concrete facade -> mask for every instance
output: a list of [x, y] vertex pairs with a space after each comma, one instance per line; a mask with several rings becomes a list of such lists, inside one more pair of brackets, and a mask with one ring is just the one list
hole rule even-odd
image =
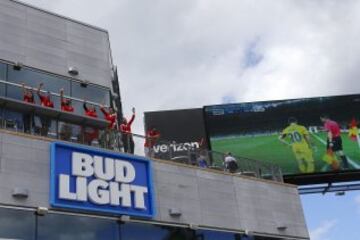
[[[255, 179], [214, 172], [184, 165], [172, 164], [161, 161], [154, 160], [153, 168], [157, 215], [153, 220], [162, 222], [178, 224], [193, 224], [200, 227], [224, 229], [235, 231], [242, 231], [246, 230], [260, 234], [279, 235], [297, 239], [308, 239], [308, 234], [299, 197], [295, 186]], [[33, 207], [49, 207], [49, 176], [50, 142], [32, 137], [18, 136], [10, 133], [0, 132], [0, 204]], [[29, 197], [25, 199], [17, 199], [11, 196], [14, 188], [23, 188], [29, 190]], [[168, 210], [172, 208], [178, 209], [181, 213], [181, 217], [171, 217]], [[286, 230], [278, 230], [282, 226], [286, 226]]]
[[95, 84], [110, 87], [112, 74], [111, 69], [112, 65], [110, 55], [110, 50], [109, 37], [107, 31], [81, 23], [53, 14], [44, 11], [12, 0], [0, 0], [0, 58], [12, 62], [20, 62], [27, 66], [36, 68], [60, 75], [72, 77], [68, 72], [68, 67], [76, 67], [79, 71], [79, 75], [74, 77], [80, 80], [85, 80]]

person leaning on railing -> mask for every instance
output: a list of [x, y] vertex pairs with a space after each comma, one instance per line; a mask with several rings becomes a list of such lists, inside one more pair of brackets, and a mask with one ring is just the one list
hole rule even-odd
[[238, 169], [238, 165], [236, 159], [232, 156], [231, 152], [228, 152], [225, 157], [224, 160], [225, 169], [229, 171], [231, 173], [235, 173], [237, 170]]
[[[81, 134], [84, 138], [84, 142], [89, 145], [91, 145], [94, 139], [97, 139], [99, 135], [99, 130], [91, 127], [82, 126], [81, 129]], [[86, 100], [84, 100], [83, 107], [86, 116], [93, 118], [97, 118], [98, 117], [97, 114], [95, 107], [93, 104], [87, 104]]]
[[102, 106], [101, 104], [100, 109], [104, 115], [105, 119], [109, 122], [109, 124], [104, 133], [100, 138], [102, 146], [108, 148], [112, 148], [115, 146], [112, 146], [115, 140], [116, 135], [117, 123], [117, 113], [112, 107], [108, 107], [107, 110], [103, 104]]
[[153, 158], [154, 156], [154, 150], [153, 148], [157, 141], [160, 137], [160, 133], [153, 125], [146, 133], [144, 146], [145, 154], [146, 157], [150, 157]]
[[132, 114], [133, 113], [131, 118], [129, 121], [124, 117], [120, 126], [120, 130], [122, 135], [122, 140], [124, 148], [124, 152], [130, 153], [133, 154], [134, 152], [134, 143], [131, 130], [131, 126], [135, 118], [135, 109], [133, 106], [132, 110]]
[[[61, 110], [65, 112], [74, 112], [74, 108], [73, 108], [71, 99], [67, 98], [64, 97], [64, 88], [60, 89], [60, 94]], [[59, 127], [60, 129], [60, 139], [65, 140], [69, 140], [71, 139], [72, 131], [73, 129], [71, 125], [66, 123], [62, 122]]]
[[[23, 101], [27, 103], [34, 104], [35, 104], [35, 101], [33, 92], [31, 87], [26, 87], [24, 83], [22, 83], [23, 95]], [[28, 113], [24, 113], [23, 116], [24, 133], [30, 133], [31, 127], [34, 123], [33, 115]]]
[[[54, 104], [52, 100], [51, 99], [51, 94], [48, 90], [46, 94], [41, 93], [41, 88], [42, 88], [44, 84], [42, 83], [40, 83], [37, 89], [37, 94], [40, 100], [41, 104], [41, 106], [45, 107], [54, 108]], [[41, 124], [40, 134], [43, 136], [47, 136], [48, 134], [49, 128], [51, 125], [51, 118], [45, 116], [41, 116], [40, 118]]]

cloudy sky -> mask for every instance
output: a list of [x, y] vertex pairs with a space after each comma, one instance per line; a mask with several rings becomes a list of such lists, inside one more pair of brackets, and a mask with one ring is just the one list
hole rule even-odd
[[[271, 1], [267, 0], [151, 0], [105, 0], [101, 1], [89, 0], [23, 0], [23, 1], [48, 10], [107, 29], [110, 34], [114, 60], [119, 70], [122, 97], [125, 109], [125, 115], [129, 115], [132, 106], [136, 106], [139, 114], [146, 111], [180, 108], [200, 107], [204, 105], [233, 102], [290, 98], [351, 93], [359, 93], [360, 59], [360, 0], [314, 0], [310, 1], [284, 0]], [[334, 235], [330, 232], [346, 220], [319, 214], [327, 219], [307, 220], [314, 240], [353, 239]], [[330, 197], [317, 196], [315, 201], [306, 201], [312, 197], [304, 197], [306, 218], [314, 219], [310, 216], [320, 205], [329, 207], [325, 212], [337, 207], [330, 204]], [[360, 197], [351, 195], [338, 201], [360, 205]], [[141, 133], [143, 129], [141, 117], [136, 122], [135, 131]], [[354, 211], [349, 210], [349, 217], [360, 220], [360, 214], [356, 215]]]
[[[114, 60], [119, 70], [122, 97], [124, 102], [125, 114], [129, 114], [132, 105], [136, 106], [139, 112], [153, 110], [196, 107], [217, 103], [289, 98], [350, 93], [357, 93], [360, 89], [358, 78], [360, 57], [360, 24], [360, 0], [337, 0], [299, 1], [279, 0], [275, 1], [261, 0], [180, 0], [155, 0], [151, 1], [111, 0], [98, 1], [92, 0], [55, 0], [23, 0], [28, 3], [107, 29], [110, 34]], [[142, 124], [139, 120], [135, 130], [142, 132]]]

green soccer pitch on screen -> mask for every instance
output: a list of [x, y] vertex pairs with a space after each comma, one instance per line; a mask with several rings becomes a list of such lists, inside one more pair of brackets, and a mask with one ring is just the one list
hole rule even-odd
[[276, 164], [281, 167], [284, 175], [311, 174], [328, 172], [351, 171], [360, 169], [360, 142], [358, 126], [360, 119], [360, 95], [346, 95], [340, 96], [324, 97], [245, 103], [208, 106], [204, 107], [205, 120], [212, 150], [222, 152], [230, 152], [234, 155]]

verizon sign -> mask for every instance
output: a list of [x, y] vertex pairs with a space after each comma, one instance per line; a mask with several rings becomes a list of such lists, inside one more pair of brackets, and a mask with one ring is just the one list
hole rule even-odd
[[160, 133], [160, 138], [153, 147], [155, 155], [158, 158], [168, 159], [169, 157], [174, 158], [188, 156], [189, 150], [202, 149], [208, 149], [208, 145], [206, 140], [206, 136], [202, 109], [188, 109], [184, 110], [163, 111], [157, 112], [145, 112], [145, 130], [155, 127]]
[[155, 145], [153, 148], [155, 153], [166, 153], [170, 151], [175, 152], [182, 152], [194, 149], [199, 149], [200, 147], [200, 143], [198, 142], [186, 142], [184, 143], [177, 143], [163, 144]]

